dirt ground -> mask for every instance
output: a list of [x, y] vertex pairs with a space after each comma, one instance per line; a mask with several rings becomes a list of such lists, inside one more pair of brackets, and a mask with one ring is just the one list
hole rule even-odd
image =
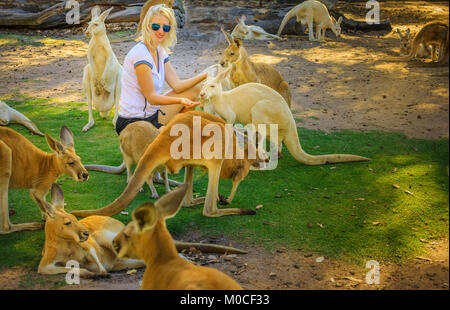
[[[293, 98], [292, 111], [300, 127], [328, 131], [350, 130], [363, 131], [377, 130], [402, 133], [411, 138], [436, 139], [449, 136], [449, 75], [437, 75], [449, 68], [413, 68], [402, 62], [384, 62], [386, 57], [398, 54], [399, 46], [396, 34], [383, 32], [359, 33], [344, 31], [342, 37], [337, 40], [330, 31], [326, 43], [310, 42], [303, 38], [290, 35], [287, 41], [245, 41], [245, 47], [254, 60], [269, 63], [275, 66], [289, 83]], [[259, 248], [239, 245], [250, 253], [233, 257], [205, 254], [189, 255], [194, 261], [218, 268], [233, 276], [247, 289], [448, 289], [449, 278], [448, 240], [426, 245], [429, 254], [404, 264], [387, 263], [380, 266], [381, 284], [369, 285], [365, 283], [366, 268], [326, 258], [321, 262], [315, 262], [320, 255], [291, 250], [279, 249], [271, 253]], [[71, 40], [58, 43], [39, 46], [0, 44], [0, 97], [16, 92], [39, 98], [55, 98], [62, 104], [69, 101], [85, 102], [81, 84], [82, 71], [87, 62], [86, 56], [87, 42], [79, 30], [45, 31], [28, 31], [0, 29], [0, 33], [44, 35]], [[184, 29], [179, 30], [178, 41], [170, 60], [181, 78], [186, 78], [219, 61], [226, 44], [217, 25], [190, 25], [188, 21]], [[448, 23], [449, 2], [405, 2], [389, 1], [381, 3], [381, 19], [389, 18], [394, 28], [417, 30], [428, 21], [439, 20]], [[84, 280], [79, 287], [67, 286], [68, 289], [137, 289], [143, 272], [139, 270], [136, 274], [115, 273], [106, 279]], [[0, 288], [19, 288], [20, 280], [26, 271], [20, 269], [0, 270]], [[341, 7], [347, 17], [361, 19], [365, 14], [365, 2]], [[112, 45], [121, 64], [127, 52], [135, 43], [125, 42]], [[108, 25], [109, 31], [123, 29], [124, 25]], [[48, 288], [40, 283], [32, 288]], [[188, 2], [187, 12], [194, 8]]]

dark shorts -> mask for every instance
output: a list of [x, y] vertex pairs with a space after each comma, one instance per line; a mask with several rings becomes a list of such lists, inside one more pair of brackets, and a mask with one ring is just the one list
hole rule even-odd
[[145, 118], [124, 118], [120, 116], [118, 116], [115, 127], [116, 132], [120, 135], [120, 132], [128, 125], [135, 122], [140, 121], [145, 121], [149, 122], [153, 125], [158, 129], [163, 125], [158, 122], [158, 116], [160, 111], [159, 109], [156, 113], [149, 117]]

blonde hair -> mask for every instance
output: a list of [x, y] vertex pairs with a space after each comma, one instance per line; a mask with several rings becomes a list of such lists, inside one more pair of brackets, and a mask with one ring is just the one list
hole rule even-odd
[[166, 34], [166, 36], [160, 45], [167, 51], [165, 52], [170, 52], [169, 48], [175, 45], [177, 41], [176, 34], [177, 24], [175, 16], [173, 10], [164, 4], [161, 4], [150, 7], [143, 20], [142, 29], [142, 36], [145, 44], [157, 48], [152, 41], [151, 36], [152, 29], [151, 28], [150, 22], [154, 16], [161, 14], [167, 18], [172, 29]]

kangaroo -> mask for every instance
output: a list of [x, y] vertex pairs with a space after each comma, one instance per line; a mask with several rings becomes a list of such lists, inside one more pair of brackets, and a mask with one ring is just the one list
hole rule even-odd
[[99, 7], [97, 5], [91, 10], [92, 18], [85, 32], [86, 36], [91, 38], [89, 44], [87, 53], [88, 63], [84, 68], [83, 75], [83, 88], [87, 97], [89, 118], [88, 123], [82, 128], [83, 132], [88, 131], [95, 123], [93, 117], [92, 107], [98, 110], [101, 118], [107, 118], [111, 110], [115, 105], [115, 114], [112, 122], [114, 126], [118, 117], [119, 102], [121, 93], [121, 87], [122, 67], [118, 61], [112, 49], [108, 38], [106, 34], [106, 28], [104, 22], [111, 11], [112, 7], [99, 15], [100, 11]]
[[106, 274], [111, 271], [117, 271], [129, 268], [136, 268], [145, 267], [145, 262], [138, 260], [127, 260], [119, 259], [113, 249], [112, 244], [113, 238], [126, 226], [119, 221], [110, 217], [98, 216], [91, 216], [78, 221], [75, 217], [64, 210], [64, 197], [63, 192], [57, 184], [53, 184], [51, 190], [51, 198], [52, 204], [47, 209], [47, 219], [45, 225], [45, 241], [41, 260], [38, 269], [38, 273], [43, 274], [55, 274], [66, 273], [71, 269], [65, 265], [71, 260], [79, 261], [80, 267], [79, 272], [80, 277], [86, 278], [101, 274]]
[[237, 38], [244, 40], [270, 40], [274, 39], [279, 40], [287, 40], [278, 36], [267, 33], [263, 28], [258, 26], [254, 25], [249, 26], [245, 24], [246, 16], [243, 14], [239, 20], [239, 17], [235, 17], [237, 24], [233, 30], [231, 34], [232, 39]]
[[24, 137], [12, 129], [6, 128], [0, 128], [0, 230], [0, 234], [5, 234], [17, 231], [26, 230], [37, 230], [43, 227], [42, 223], [13, 224], [10, 222], [8, 208], [8, 189], [30, 189], [31, 198], [33, 199], [40, 209], [42, 216], [46, 218], [46, 204], [45, 197], [54, 182], [63, 174], [71, 176], [78, 182], [85, 182], [88, 178], [88, 173], [84, 167], [79, 156], [75, 153], [73, 135], [71, 131], [65, 126], [62, 126], [60, 132], [60, 143], [46, 133], [46, 139], [49, 146], [55, 153], [50, 154], [40, 150]]
[[142, 30], [142, 23], [150, 7], [154, 6], [155, 5], [164, 4], [170, 8], [172, 8], [174, 3], [174, 0], [148, 0], [143, 6], [140, 13], [139, 22], [137, 26], [136, 33], [133, 35], [122, 38], [111, 40], [112, 43], [116, 43], [135, 40], [138, 38]]
[[[433, 62], [441, 63], [445, 61], [445, 48], [447, 40], [448, 34], [448, 25], [441, 22], [431, 22], [423, 27], [416, 35], [413, 40], [411, 44], [411, 49], [408, 55], [403, 57], [398, 57], [386, 59], [389, 61], [409, 61], [413, 60], [416, 56], [420, 46], [432, 46], [432, 58]], [[438, 49], [439, 51], [439, 58], [438, 55]]]
[[231, 74], [229, 75], [233, 88], [246, 83], [253, 82], [265, 84], [280, 93], [289, 107], [291, 107], [291, 93], [288, 84], [280, 73], [273, 67], [269, 64], [252, 62], [249, 58], [245, 49], [242, 44], [242, 40], [237, 38], [233, 39], [231, 37], [222, 27], [221, 29], [229, 45], [225, 51], [220, 63], [223, 68], [228, 67], [230, 64], [232, 67]]
[[[119, 138], [120, 144], [120, 148], [123, 158], [123, 162], [119, 167], [115, 167], [99, 165], [87, 165], [85, 166], [87, 170], [104, 172], [116, 174], [121, 174], [126, 168], [127, 172], [127, 184], [132, 176], [132, 166], [137, 164], [147, 148], [156, 138], [159, 133], [158, 129], [148, 122], [144, 121], [139, 121], [128, 125], [120, 134]], [[154, 175], [157, 173], [163, 173], [164, 177], [163, 181], [165, 185], [166, 193], [170, 191], [169, 183], [175, 186], [181, 184], [179, 183], [168, 179], [167, 169], [164, 167], [158, 167], [148, 179], [147, 182], [151, 191], [151, 198], [155, 199], [160, 198], [153, 183]], [[141, 187], [141, 193], [143, 190]]]
[[[289, 10], [283, 19], [278, 31], [277, 35], [280, 36], [287, 22], [294, 17], [297, 17], [297, 22], [301, 22], [303, 25], [307, 24], [309, 32], [309, 41], [325, 41], [325, 31], [329, 28], [333, 31], [337, 38], [341, 36], [341, 29], [342, 15], [337, 22], [330, 15], [326, 6], [321, 2], [314, 0], [307, 0]], [[316, 30], [317, 40], [314, 36], [313, 27], [313, 23], [316, 23]]]
[[[221, 155], [206, 159], [203, 151], [198, 154], [193, 154], [195, 143], [200, 149], [211, 148], [210, 139], [204, 136], [198, 137], [198, 132], [194, 132], [194, 126], [198, 126], [200, 133], [212, 127], [220, 129], [223, 134], [226, 130], [224, 121], [218, 117], [204, 112], [190, 111], [175, 116], [162, 130], [157, 138], [149, 146], [140, 160], [130, 181], [125, 189], [117, 199], [106, 207], [95, 210], [84, 210], [71, 212], [76, 216], [85, 217], [91, 215], [106, 215], [111, 216], [118, 213], [129, 205], [136, 196], [141, 186], [148, 178], [156, 166], [165, 165], [171, 174], [176, 173], [182, 168], [186, 166], [185, 179], [188, 189], [185, 199], [184, 206], [191, 206], [204, 202], [203, 215], [207, 217], [217, 217], [227, 215], [253, 215], [256, 211], [236, 208], [217, 209], [218, 185], [225, 156], [225, 138], [222, 134], [220, 138], [221, 146], [217, 148]], [[192, 195], [193, 177], [193, 166], [202, 166], [208, 168], [208, 185], [206, 197], [194, 199]], [[250, 165], [242, 166], [238, 160], [232, 163], [235, 169], [225, 169], [231, 178], [232, 171], [236, 170], [235, 176], [246, 176], [245, 169], [250, 169]], [[184, 143], [183, 150], [188, 150], [189, 154], [180, 155], [179, 158], [173, 158], [172, 152], [179, 150], [180, 140]], [[233, 137], [233, 146], [237, 148], [237, 138], [233, 131], [228, 137]], [[180, 129], [183, 133], [182, 137], [174, 136]], [[248, 154], [244, 154], [244, 159], [248, 158]], [[185, 136], [189, 136], [189, 144]]]
[[220, 80], [225, 77], [232, 70], [229, 68], [218, 75], [215, 79], [204, 85], [199, 95], [213, 104], [215, 112], [219, 114], [227, 123], [232, 124], [237, 122], [245, 125], [252, 124], [256, 126], [259, 124], [278, 124], [278, 151], [280, 155], [283, 142], [289, 151], [296, 160], [303, 164], [310, 165], [316, 165], [330, 163], [361, 161], [365, 161], [370, 159], [364, 157], [353, 155], [343, 154], [321, 155], [309, 155], [303, 150], [299, 141], [296, 124], [291, 112], [282, 96], [271, 88], [265, 85], [258, 83], [247, 83], [228, 91], [223, 91], [221, 87]]
[[[409, 55], [409, 54], [411, 50], [411, 42], [410, 29], [408, 28], [405, 32], [405, 34], [402, 34], [401, 30], [397, 28], [396, 31], [399, 36], [400, 44], [400, 56], [404, 56]], [[430, 46], [429, 45], [426, 49], [422, 44], [420, 44], [417, 51], [416, 57], [421, 58], [427, 58], [431, 56], [432, 47]]]
[[21, 124], [27, 128], [32, 133], [37, 135], [44, 136], [44, 135], [33, 122], [24, 115], [21, 113], [10, 107], [5, 103], [2, 101], [0, 101], [0, 125], [5, 126], [9, 124], [11, 122], [13, 122]]
[[144, 260], [147, 267], [143, 277], [141, 289], [148, 290], [242, 290], [241, 286], [234, 280], [225, 274], [213, 268], [194, 265], [186, 260], [179, 257], [173, 240], [166, 227], [165, 220], [174, 217], [180, 209], [182, 203], [188, 189], [186, 185], [182, 185], [166, 195], [154, 203], [149, 202], [141, 205], [132, 212], [133, 221], [114, 238], [113, 246], [119, 258], [139, 258]]

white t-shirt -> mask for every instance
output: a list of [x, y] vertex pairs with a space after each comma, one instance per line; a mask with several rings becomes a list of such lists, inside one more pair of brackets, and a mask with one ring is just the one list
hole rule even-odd
[[162, 92], [165, 80], [165, 75], [164, 64], [169, 61], [169, 57], [164, 49], [158, 46], [157, 51], [159, 66], [156, 65], [146, 45], [141, 41], [130, 50], [125, 58], [123, 66], [122, 84], [120, 104], [119, 115], [124, 118], [146, 118], [156, 113], [160, 106], [158, 105], [151, 105], [144, 96], [139, 85], [135, 69], [140, 64], [147, 64], [152, 70], [152, 76], [155, 90], [157, 94], [161, 94]]

